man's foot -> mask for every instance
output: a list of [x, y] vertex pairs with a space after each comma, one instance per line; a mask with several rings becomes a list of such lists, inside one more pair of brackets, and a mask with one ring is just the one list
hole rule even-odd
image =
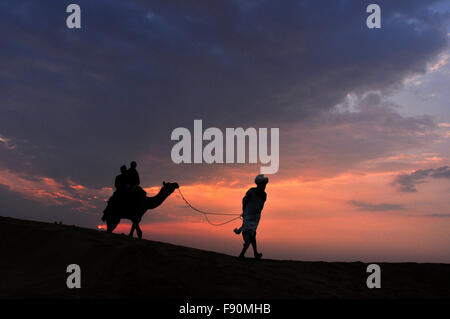
[[241, 259], [246, 259], [244, 255], [240, 255], [236, 258]]
[[263, 254], [262, 253], [259, 253], [255, 254], [255, 259], [259, 259], [258, 260], [262, 258]]

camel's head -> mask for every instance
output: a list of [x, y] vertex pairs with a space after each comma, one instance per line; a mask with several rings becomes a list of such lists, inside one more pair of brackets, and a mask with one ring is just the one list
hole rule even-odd
[[171, 194], [176, 190], [174, 189], [178, 189], [179, 187], [178, 183], [172, 183], [163, 181], [163, 185], [162, 189], [170, 195]]

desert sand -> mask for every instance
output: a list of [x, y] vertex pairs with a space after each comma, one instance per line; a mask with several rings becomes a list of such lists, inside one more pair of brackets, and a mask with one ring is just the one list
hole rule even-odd
[[[183, 298], [287, 298], [291, 299], [304, 298], [450, 298], [450, 264], [386, 263], [374, 261], [380, 265], [382, 270], [381, 289], [368, 289], [366, 285], [366, 262], [311, 262], [280, 260], [240, 260], [235, 257], [213, 252], [146, 240], [131, 239], [121, 234], [111, 234], [101, 231], [70, 226], [0, 217], [0, 298]], [[78, 264], [81, 268], [82, 289], [68, 289], [66, 285], [66, 267], [70, 264]]]

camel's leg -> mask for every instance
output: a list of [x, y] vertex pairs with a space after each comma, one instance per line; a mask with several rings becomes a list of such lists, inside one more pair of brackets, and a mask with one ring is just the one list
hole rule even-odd
[[139, 239], [143, 238], [142, 237], [142, 231], [139, 225], [139, 223], [136, 223], [136, 232], [138, 236]]
[[136, 223], [133, 222], [130, 230], [129, 237], [131, 237], [132, 239], [134, 231], [136, 228]]
[[117, 226], [119, 224], [120, 220], [110, 219], [105, 221], [107, 222], [107, 231], [108, 233], [112, 233]]

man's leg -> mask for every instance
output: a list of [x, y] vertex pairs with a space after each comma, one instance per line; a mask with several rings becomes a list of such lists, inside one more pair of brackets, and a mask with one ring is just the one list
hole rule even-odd
[[243, 258], [245, 254], [245, 253], [250, 245], [250, 235], [248, 231], [243, 231], [243, 233], [242, 233], [244, 241], [243, 248], [239, 256], [241, 258]]
[[262, 255], [260, 252], [259, 254], [257, 250], [256, 237], [256, 232], [252, 234], [251, 239], [251, 244], [253, 249], [254, 255], [254, 257], [258, 259], [262, 257]]

